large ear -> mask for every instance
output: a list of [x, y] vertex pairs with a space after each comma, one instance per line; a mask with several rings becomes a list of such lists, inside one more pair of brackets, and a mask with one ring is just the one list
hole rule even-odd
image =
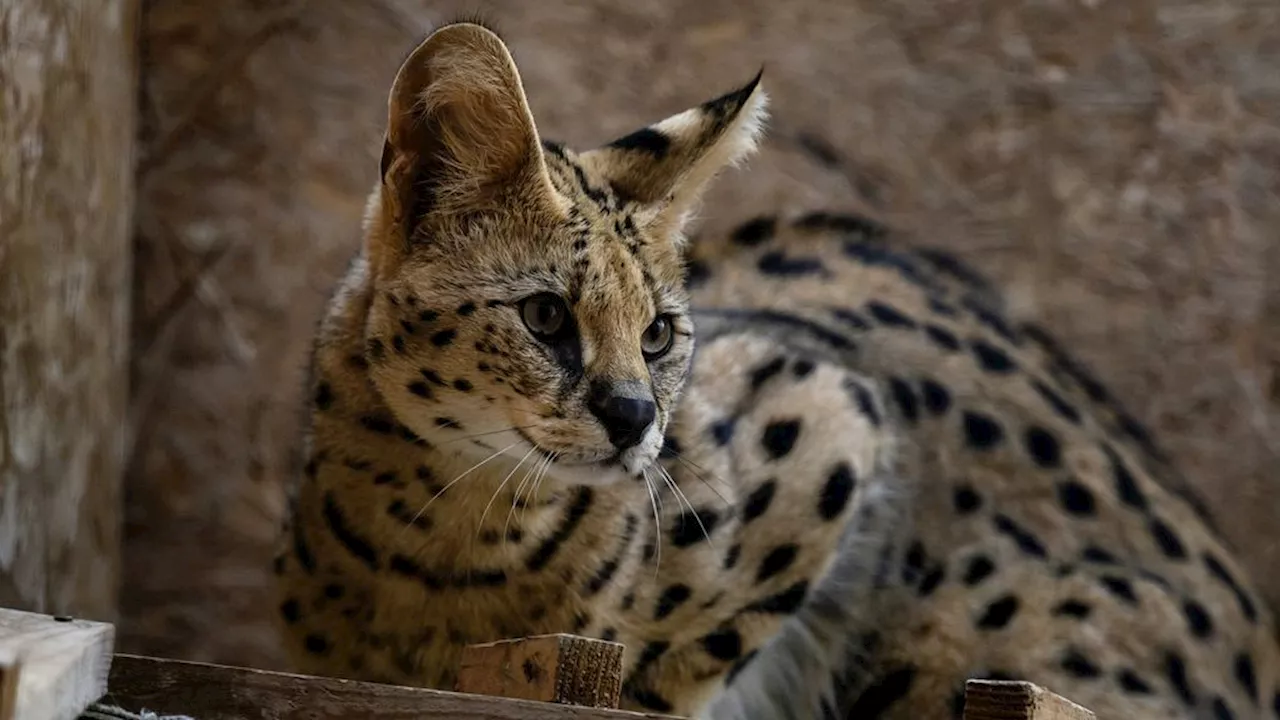
[[650, 212], [643, 213], [651, 228], [659, 232], [679, 233], [710, 181], [723, 169], [739, 163], [753, 152], [762, 133], [767, 114], [767, 96], [760, 84], [761, 73], [742, 88], [627, 135], [599, 148], [580, 155], [580, 162], [608, 181], [620, 198], [650, 206]]
[[397, 73], [389, 98], [389, 114], [381, 166], [384, 210], [390, 211], [393, 229], [409, 234], [426, 213], [444, 213], [491, 209], [516, 199], [543, 201], [553, 192], [534, 123], [514, 60], [499, 37], [487, 28], [473, 23], [456, 23], [437, 29], [413, 51]]

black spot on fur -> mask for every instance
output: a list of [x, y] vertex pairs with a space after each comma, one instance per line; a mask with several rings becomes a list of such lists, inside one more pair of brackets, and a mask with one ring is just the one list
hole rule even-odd
[[763, 430], [761, 438], [761, 445], [770, 460], [778, 460], [788, 455], [794, 447], [799, 436], [801, 425], [800, 419], [784, 419], [771, 421]]
[[707, 535], [712, 534], [720, 519], [720, 515], [712, 508], [697, 508], [683, 512], [672, 526], [671, 533], [671, 541], [677, 547], [687, 547], [707, 539]]
[[305, 648], [308, 653], [316, 655], [324, 655], [328, 653], [331, 647], [329, 641], [319, 634], [312, 633], [305, 636], [304, 641]]
[[394, 422], [388, 418], [377, 415], [365, 415], [360, 418], [360, 423], [365, 429], [378, 434], [388, 435], [393, 433], [395, 428]]
[[752, 603], [744, 608], [744, 612], [758, 612], [772, 614], [792, 614], [800, 608], [807, 594], [808, 582], [802, 580], [792, 585], [782, 592], [762, 599]]
[[429, 399], [433, 396], [429, 386], [425, 382], [419, 381], [415, 381], [408, 384], [407, 388], [409, 392], [417, 396], [425, 399]]
[[796, 544], [788, 543], [776, 547], [768, 553], [758, 568], [756, 582], [761, 583], [787, 570], [794, 562], [800, 549]]
[[942, 582], [945, 576], [945, 571], [943, 566], [939, 565], [926, 573], [921, 579], [917, 589], [918, 597], [926, 597], [932, 594]]
[[372, 338], [367, 341], [366, 347], [366, 351], [370, 359], [375, 363], [381, 361], [385, 356], [385, 347], [382, 341], [378, 338]]
[[1081, 419], [1079, 411], [1071, 405], [1057, 392], [1039, 380], [1033, 380], [1031, 384], [1034, 389], [1056, 413], [1074, 424], [1080, 425]]
[[671, 139], [656, 129], [646, 127], [612, 141], [608, 146], [615, 149], [644, 152], [658, 159], [664, 158], [668, 153], [672, 144]]
[[420, 375], [426, 380], [437, 386], [447, 386], [447, 382], [436, 371], [422, 367], [419, 371]]
[[898, 377], [890, 377], [889, 382], [890, 394], [898, 406], [902, 416], [907, 422], [914, 424], [918, 419], [919, 415], [918, 402], [913, 390], [908, 383]]
[[473, 386], [471, 382], [462, 378], [457, 378], [453, 383], [453, 387], [460, 392], [469, 392], [473, 390]]
[[317, 384], [314, 396], [314, 403], [316, 408], [321, 411], [327, 411], [332, 405], [334, 397], [330, 383], [326, 381], [322, 381]]
[[896, 703], [909, 693], [915, 678], [916, 670], [915, 666], [905, 666], [895, 670], [880, 678], [864, 690], [847, 710], [846, 717], [871, 720], [882, 716]]
[[966, 441], [970, 448], [981, 451], [991, 450], [1002, 442], [1004, 435], [1003, 428], [991, 417], [975, 411], [964, 411], [963, 416], [963, 422]]
[[742, 518], [743, 523], [751, 522], [765, 513], [769, 507], [777, 490], [777, 480], [771, 479], [758, 486], [747, 498], [744, 504]]
[[673, 584], [664, 590], [657, 603], [654, 614], [654, 620], [661, 620], [667, 617], [677, 608], [691, 597], [692, 591], [688, 585], [680, 584]]
[[1196, 705], [1196, 699], [1187, 675], [1185, 662], [1181, 656], [1175, 653], [1168, 653], [1165, 657], [1165, 674], [1175, 691], [1185, 704], [1190, 707]]
[[1245, 591], [1228, 571], [1223, 563], [1211, 554], [1206, 553], [1203, 557], [1204, 563], [1208, 571], [1220, 582], [1227, 586], [1236, 597], [1239, 606], [1242, 613], [1249, 622], [1255, 623], [1257, 619], [1257, 610], [1253, 601]]
[[1213, 621], [1206, 608], [1197, 601], [1190, 599], [1185, 599], [1182, 605], [1183, 613], [1189, 629], [1193, 636], [1202, 639], [1210, 637], [1213, 633]]
[[986, 555], [977, 555], [970, 560], [963, 576], [963, 582], [967, 585], [972, 587], [980, 583], [995, 572], [995, 565]]
[[1214, 720], [1235, 720], [1235, 715], [1223, 698], [1219, 696], [1215, 696], [1211, 704], [1214, 714]]
[[872, 300], [866, 304], [866, 309], [875, 320], [886, 327], [905, 329], [915, 329], [918, 325], [915, 320], [896, 308], [882, 301]]
[[373, 479], [373, 485], [384, 485], [394, 483], [397, 478], [397, 474], [393, 471], [384, 471], [376, 474]]
[[735, 544], [727, 550], [723, 563], [723, 567], [725, 570], [729, 570], [736, 566], [741, 554], [741, 544]]
[[395, 334], [392, 338], [392, 344], [393, 348], [396, 353], [403, 354], [406, 350], [406, 344], [403, 336], [399, 334]]
[[1111, 565], [1115, 565], [1119, 562], [1112, 553], [1096, 546], [1088, 546], [1082, 553], [1082, 558], [1087, 562], [1096, 564]]
[[926, 379], [921, 383], [923, 405], [930, 414], [940, 416], [946, 413], [952, 404], [950, 394], [944, 386], [932, 380]]
[[953, 504], [957, 513], [961, 515], [968, 515], [980, 510], [982, 503], [982, 499], [974, 489], [968, 485], [958, 485], [953, 492]]
[[1254, 661], [1248, 653], [1242, 652], [1236, 655], [1233, 664], [1234, 675], [1237, 681], [1245, 692], [1251, 702], [1258, 703], [1258, 687]]
[[822, 519], [829, 521], [839, 516], [847, 506], [856, 486], [856, 479], [851, 466], [845, 462], [840, 462], [831, 471], [820, 495], [818, 509], [819, 514]]
[[769, 241], [774, 235], [776, 228], [776, 217], [757, 217], [742, 224], [735, 229], [730, 236], [733, 243], [747, 247], [754, 247]]
[[560, 524], [552, 535], [544, 541], [526, 561], [526, 567], [531, 571], [539, 571], [546, 567], [550, 562], [564, 542], [571, 536], [588, 512], [594, 499], [594, 492], [588, 487], [579, 487], [573, 502], [566, 511]]
[[288, 599], [281, 603], [279, 610], [282, 617], [288, 624], [293, 624], [299, 621], [301, 617], [301, 607], [297, 600], [293, 599]]
[[757, 390], [782, 371], [785, 365], [785, 358], [779, 357], [755, 369], [751, 372], [749, 377], [750, 386], [752, 390]]
[[359, 535], [352, 529], [332, 492], [328, 492], [324, 495], [322, 513], [326, 525], [335, 539], [353, 555], [371, 570], [376, 571], [380, 568], [376, 552], [371, 543]]
[[1172, 528], [1159, 518], [1152, 516], [1149, 520], [1149, 528], [1157, 544], [1166, 557], [1176, 560], [1183, 560], [1187, 558], [1187, 554], [1184, 544]]
[[431, 336], [430, 341], [435, 347], [445, 347], [451, 344], [456, 339], [457, 335], [456, 329], [445, 329], [437, 332]]
[[866, 417], [873, 427], [879, 427], [882, 422], [881, 414], [870, 391], [862, 384], [852, 380], [846, 380], [843, 386], [847, 392], [852, 395], [861, 413]]
[[1067, 648], [1060, 661], [1060, 665], [1064, 671], [1075, 677], [1083, 679], [1092, 679], [1101, 676], [1101, 670], [1095, 663], [1078, 650], [1073, 648]]
[[308, 574], [314, 573], [316, 565], [314, 557], [307, 542], [302, 528], [302, 524], [298, 522], [294, 522], [291, 529], [293, 549], [293, 553], [303, 570]]
[[1136, 480], [1123, 461], [1111, 448], [1107, 447], [1105, 451], [1111, 464], [1113, 477], [1118, 495], [1122, 502], [1137, 510], [1145, 511], [1148, 507], [1148, 502], [1146, 497], [1139, 487]]
[[1153, 693], [1151, 686], [1131, 669], [1126, 668], [1120, 671], [1117, 675], [1117, 681], [1123, 690], [1128, 693], [1145, 695]]
[[742, 637], [733, 627], [724, 627], [706, 635], [701, 639], [701, 643], [707, 654], [718, 660], [727, 662], [735, 660], [742, 655]]
[[796, 360], [792, 367], [793, 375], [797, 378], [804, 378], [811, 374], [815, 368], [815, 364], [811, 360], [803, 359]]
[[1068, 513], [1081, 517], [1093, 517], [1096, 513], [1096, 504], [1093, 492], [1086, 486], [1073, 478], [1059, 482], [1057, 486], [1057, 493], [1059, 501]]
[[856, 349], [856, 345], [851, 339], [829, 329], [818, 323], [786, 312], [775, 310], [755, 310], [712, 308], [702, 308], [699, 313], [710, 316], [722, 317], [760, 324], [770, 324], [790, 328], [805, 333], [815, 340], [824, 344], [837, 351], [847, 351]]
[[456, 313], [461, 316], [468, 316], [474, 313], [477, 308], [476, 304], [473, 302], [465, 302], [457, 308]]
[[713, 438], [718, 446], [724, 447], [732, 441], [736, 427], [736, 418], [730, 417], [713, 424], [711, 428]]
[[1047, 553], [1042, 543], [1034, 535], [1007, 516], [1001, 514], [994, 517], [994, 523], [997, 531], [1008, 536], [1013, 539], [1021, 551], [1034, 557], [1043, 558], [1047, 557]]
[[960, 350], [960, 342], [954, 333], [940, 326], [931, 324], [926, 324], [925, 329], [926, 337], [942, 350], [949, 352], [955, 352]]
[[1009, 594], [1001, 597], [989, 604], [977, 621], [977, 625], [980, 629], [989, 630], [1003, 629], [1009, 624], [1019, 608], [1019, 600], [1013, 595]]
[[1085, 620], [1091, 612], [1091, 606], [1082, 601], [1072, 599], [1068, 599], [1061, 602], [1053, 608], [1052, 613], [1056, 616], [1062, 616]]
[[998, 374], [1007, 374], [1015, 371], [1018, 367], [1006, 352], [984, 340], [979, 339], [970, 341], [971, 348], [980, 367], [987, 372]]
[[860, 314], [854, 311], [838, 307], [831, 310], [834, 317], [846, 325], [855, 330], [864, 331], [871, 329], [871, 323]]
[[1117, 598], [1130, 605], [1136, 605], [1138, 601], [1131, 582], [1127, 579], [1119, 576], [1111, 575], [1103, 575], [1099, 579], [1104, 588]]
[[1061, 447], [1059, 441], [1055, 435], [1047, 429], [1034, 425], [1027, 428], [1024, 438], [1026, 448], [1033, 460], [1039, 467], [1047, 469], [1054, 469], [1061, 466]]
[[782, 251], [772, 251], [764, 254], [757, 260], [757, 268], [763, 274], [768, 275], [792, 277], [828, 273], [821, 259], [808, 257], [787, 257]]

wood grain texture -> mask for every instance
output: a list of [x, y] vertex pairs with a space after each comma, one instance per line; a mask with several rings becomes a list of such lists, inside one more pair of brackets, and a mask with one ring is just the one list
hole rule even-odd
[[108, 624], [4, 609], [0, 608], [0, 720], [73, 720], [106, 692], [114, 638], [114, 627]]
[[136, 99], [137, 0], [6, 0], [0, 3], [0, 606], [115, 620], [120, 571], [120, 491], [127, 440], [128, 349]]
[[1096, 720], [1094, 713], [1032, 683], [1003, 681], [970, 680], [966, 684], [963, 720]]
[[622, 675], [623, 644], [568, 634], [551, 634], [470, 646], [463, 650], [456, 687], [461, 692], [600, 708], [617, 708], [619, 703]]
[[187, 714], [200, 720], [331, 720], [360, 718], [432, 720], [631, 720], [656, 719], [664, 716], [509, 699], [308, 676], [119, 654], [114, 658], [107, 701], [132, 711], [144, 708], [159, 713]]

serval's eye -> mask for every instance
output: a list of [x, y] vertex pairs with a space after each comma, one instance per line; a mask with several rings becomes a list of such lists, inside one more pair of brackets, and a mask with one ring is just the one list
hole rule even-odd
[[641, 349], [646, 360], [654, 360], [666, 354], [673, 347], [674, 333], [671, 317], [663, 315], [657, 318], [646, 328], [641, 339]]
[[548, 341], [558, 339], [571, 329], [570, 312], [564, 300], [558, 296], [550, 293], [542, 293], [525, 299], [520, 304], [521, 316], [525, 324], [532, 333], [541, 340]]

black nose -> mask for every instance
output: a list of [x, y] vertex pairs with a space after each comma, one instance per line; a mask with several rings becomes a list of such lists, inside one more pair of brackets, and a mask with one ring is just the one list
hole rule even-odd
[[601, 423], [611, 443], [620, 450], [626, 449], [637, 445], [656, 416], [656, 405], [652, 400], [617, 394], [607, 388], [597, 388], [588, 399], [588, 407]]

